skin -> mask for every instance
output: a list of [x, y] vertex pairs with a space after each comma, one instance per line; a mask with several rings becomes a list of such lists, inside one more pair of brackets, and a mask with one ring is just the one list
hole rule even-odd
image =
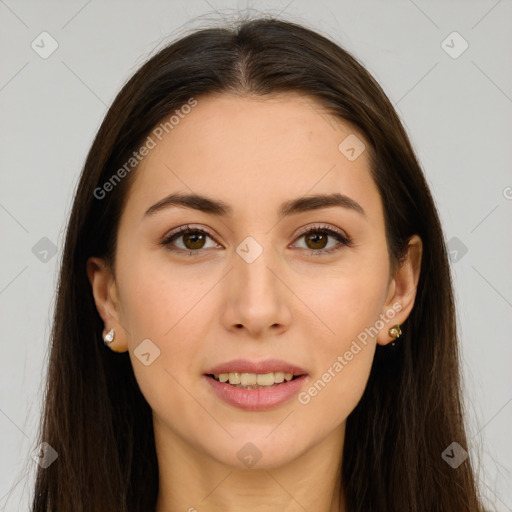
[[[218, 94], [198, 99], [198, 105], [146, 156], [137, 170], [119, 226], [115, 273], [99, 258], [90, 258], [87, 269], [98, 311], [105, 323], [105, 332], [114, 327], [116, 336], [111, 348], [119, 353], [128, 350], [138, 384], [153, 411], [155, 439], [160, 473], [157, 512], [192, 511], [287, 511], [332, 512], [345, 509], [339, 478], [346, 420], [365, 390], [377, 342], [383, 346], [393, 341], [387, 330], [394, 324], [403, 324], [413, 307], [421, 259], [421, 239], [412, 236], [405, 262], [392, 274], [387, 252], [382, 201], [370, 174], [367, 150], [351, 162], [337, 148], [350, 133], [364, 139], [352, 126], [325, 113], [315, 100], [292, 93], [260, 98]], [[245, 411], [225, 403], [212, 393], [202, 374], [218, 364], [238, 357], [258, 361], [270, 358], [282, 359], [306, 369], [309, 375], [305, 390], [318, 380], [365, 328], [373, 326], [381, 314], [389, 315], [394, 303], [401, 309], [328, 384], [304, 406], [295, 398], [275, 409], [259, 412]], [[185, 208], [170, 207], [145, 217], [146, 210], [172, 192], [199, 193], [231, 205], [235, 215], [225, 218]], [[344, 207], [323, 208], [280, 218], [276, 212], [283, 201], [307, 195], [336, 192], [349, 196], [364, 209], [365, 215]], [[300, 228], [317, 225], [340, 229], [353, 239], [353, 246], [342, 246], [332, 235], [324, 245], [298, 233]], [[174, 240], [176, 253], [158, 243], [174, 229], [187, 224], [210, 231], [202, 244], [182, 236]], [[249, 235], [261, 245], [263, 253], [250, 264], [240, 257], [235, 249]], [[146, 367], [133, 352], [145, 338], [159, 348], [161, 355]], [[237, 452], [249, 442], [258, 448], [262, 458], [250, 470], [237, 458]], [[336, 252], [313, 255], [312, 250], [339, 246]], [[190, 249], [203, 252], [197, 257], [188, 256]]]

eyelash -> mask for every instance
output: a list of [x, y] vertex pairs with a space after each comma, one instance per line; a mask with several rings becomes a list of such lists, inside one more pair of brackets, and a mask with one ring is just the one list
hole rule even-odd
[[[352, 239], [345, 235], [331, 228], [324, 226], [312, 226], [314, 227], [309, 227], [299, 233], [297, 240], [312, 233], [317, 233], [328, 235], [336, 239], [340, 243], [336, 246], [329, 249], [303, 249], [308, 251], [313, 255], [320, 255], [331, 254], [339, 250], [344, 246], [348, 247], [352, 246]], [[172, 247], [172, 242], [176, 239], [185, 234], [205, 234], [214, 240], [213, 236], [208, 231], [196, 228], [191, 228], [187, 225], [179, 228], [164, 238], [160, 243], [171, 251], [178, 252], [186, 252], [187, 250], [179, 248]], [[195, 250], [188, 250], [189, 256], [196, 256], [200, 255], [204, 249], [199, 249]]]

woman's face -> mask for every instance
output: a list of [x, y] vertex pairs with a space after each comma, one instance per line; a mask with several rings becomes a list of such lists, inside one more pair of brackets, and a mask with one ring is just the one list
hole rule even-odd
[[[293, 93], [262, 98], [244, 98], [227, 95], [200, 97], [193, 109], [159, 137], [137, 169], [119, 225], [114, 281], [106, 269], [97, 265], [96, 299], [107, 329], [116, 329], [115, 350], [128, 350], [136, 379], [154, 414], [154, 424], [159, 438], [185, 445], [202, 457], [235, 467], [249, 466], [254, 459], [260, 467], [275, 467], [291, 461], [328, 439], [343, 439], [345, 421], [360, 399], [368, 379], [377, 341], [383, 344], [392, 341], [387, 329], [403, 320], [412, 305], [400, 299], [410, 290], [390, 273], [381, 200], [371, 174], [362, 136], [349, 125], [325, 113], [316, 101]], [[237, 381], [239, 372], [246, 383], [262, 382], [263, 389], [240, 389], [219, 380]], [[194, 194], [208, 199], [173, 204], [168, 198]], [[107, 283], [104, 301], [98, 300], [100, 283]], [[176, 233], [185, 226], [205, 233]], [[215, 381], [208, 374], [229, 374]], [[285, 373], [297, 376], [287, 384]], [[327, 199], [307, 200], [318, 195]]]

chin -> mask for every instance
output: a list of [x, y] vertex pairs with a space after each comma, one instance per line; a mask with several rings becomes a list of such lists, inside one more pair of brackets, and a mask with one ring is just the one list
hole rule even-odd
[[238, 469], [249, 469], [253, 470], [262, 469], [275, 469], [286, 465], [292, 462], [302, 454], [303, 450], [299, 450], [297, 443], [289, 439], [283, 439], [276, 435], [272, 440], [273, 434], [268, 435], [272, 430], [266, 429], [265, 432], [258, 436], [251, 436], [247, 435], [228, 439], [225, 443], [216, 445], [214, 449], [210, 452], [211, 456], [220, 463]]

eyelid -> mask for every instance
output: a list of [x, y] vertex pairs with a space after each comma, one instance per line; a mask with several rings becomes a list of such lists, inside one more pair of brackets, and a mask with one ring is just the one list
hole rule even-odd
[[212, 234], [208, 229], [201, 225], [201, 227], [197, 227], [193, 225], [187, 224], [185, 225], [184, 225], [174, 229], [169, 232], [164, 236], [164, 240], [167, 240], [178, 234], [191, 231], [201, 231], [206, 233], [213, 238]]
[[326, 224], [318, 224], [314, 225], [310, 225], [300, 229], [295, 238], [299, 238], [299, 237], [309, 233], [311, 231], [327, 231], [333, 232], [337, 234], [348, 243], [351, 243], [351, 238], [342, 230], [336, 227]]

